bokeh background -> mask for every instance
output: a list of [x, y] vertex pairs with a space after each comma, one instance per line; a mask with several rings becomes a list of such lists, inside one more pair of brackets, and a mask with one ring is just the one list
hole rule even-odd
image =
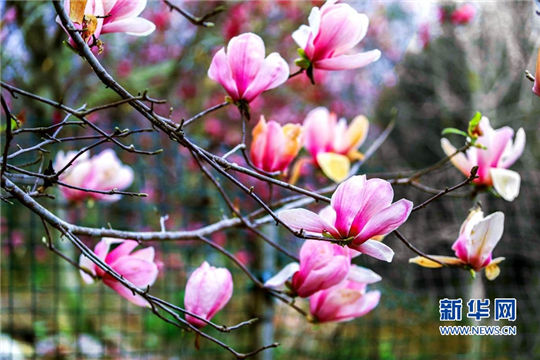
[[[460, 5], [453, 2], [389, 1], [349, 1], [370, 18], [370, 30], [360, 46], [380, 49], [384, 55], [376, 64], [354, 71], [316, 73], [317, 86], [311, 86], [303, 75], [264, 95], [252, 104], [252, 115], [282, 122], [302, 122], [307, 112], [317, 106], [325, 106], [347, 119], [365, 113], [371, 122], [368, 146], [394, 117], [397, 125], [384, 145], [359, 171], [388, 178], [428, 166], [444, 156], [439, 144], [441, 130], [446, 127], [464, 128], [477, 110], [488, 116], [495, 127], [525, 128], [528, 146], [513, 168], [522, 174], [521, 194], [512, 204], [483, 193], [479, 198], [486, 212], [505, 211], [505, 234], [493, 255], [505, 257], [499, 278], [489, 283], [482, 275], [473, 280], [467, 272], [454, 269], [430, 270], [406, 263], [413, 254], [392, 236], [385, 240], [397, 253], [392, 265], [361, 257], [358, 262], [382, 275], [385, 280], [373, 286], [383, 293], [380, 305], [369, 315], [345, 324], [312, 325], [285, 306], [261, 295], [225, 257], [193, 241], [154, 243], [163, 270], [151, 292], [181, 306], [186, 278], [204, 259], [233, 271], [235, 296], [215, 320], [230, 325], [256, 315], [262, 319], [257, 325], [228, 334], [207, 330], [239, 350], [250, 350], [261, 342], [279, 341], [281, 346], [260, 356], [269, 359], [526, 359], [540, 358], [540, 261], [540, 197], [539, 142], [540, 98], [533, 96], [523, 70], [532, 70], [540, 40], [540, 16], [535, 16], [535, 1], [493, 1], [471, 2], [476, 11], [471, 21], [456, 25], [441, 13], [450, 13]], [[76, 271], [44, 247], [41, 221], [21, 205], [1, 205], [1, 345], [14, 340], [26, 358], [107, 359], [226, 359], [232, 356], [208, 341], [196, 352], [193, 336], [159, 320], [149, 312], [127, 303], [102, 284], [84, 285]], [[222, 4], [227, 9], [215, 18], [215, 28], [197, 28], [159, 1], [150, 1], [143, 15], [158, 25], [155, 33], [141, 39], [123, 34], [102, 36], [106, 48], [99, 59], [126, 88], [136, 93], [148, 89], [151, 96], [168, 100], [155, 109], [178, 120], [223, 101], [224, 91], [206, 76], [212, 54], [238, 33], [253, 31], [264, 39], [268, 52], [277, 51], [292, 65], [297, 49], [289, 34], [306, 21], [311, 8], [322, 1], [174, 2], [196, 14], [203, 14]], [[148, 199], [126, 198], [114, 203], [87, 202], [68, 205], [56, 191], [56, 200], [39, 200], [67, 220], [86, 226], [107, 226], [135, 230], [158, 230], [160, 216], [168, 215], [167, 229], [193, 229], [220, 219], [228, 210], [210, 184], [201, 178], [188, 154], [160, 133], [142, 133], [130, 140], [139, 148], [164, 150], [159, 156], [147, 157], [119, 152], [122, 161], [135, 168], [135, 181], [130, 189], [149, 193]], [[47, 1], [0, 1], [1, 80], [75, 107], [96, 105], [118, 100], [115, 94], [102, 85], [85, 63], [65, 45], [66, 35], [56, 23], [53, 6]], [[474, 298], [515, 297], [518, 301], [517, 336], [495, 337], [440, 336], [438, 301], [444, 297], [465, 299]], [[475, 204], [468, 197], [447, 197], [412, 216], [402, 229], [410, 240], [427, 253], [451, 255], [450, 247], [469, 208]], [[264, 246], [247, 232], [233, 230], [213, 235], [213, 239], [238, 256], [263, 280], [287, 263], [289, 259]], [[222, 154], [240, 141], [239, 116], [233, 108], [220, 110], [188, 129], [199, 144]], [[64, 114], [27, 99], [11, 97], [5, 92], [13, 112], [28, 126], [44, 126], [60, 121]], [[92, 114], [92, 121], [105, 129], [147, 127], [145, 120], [126, 106]], [[423, 180], [428, 185], [440, 188], [457, 183], [462, 177], [449, 164]], [[291, 251], [297, 251], [302, 242], [271, 226], [264, 230]], [[299, 185], [315, 188], [328, 182], [315, 169], [305, 169]], [[430, 195], [409, 187], [395, 187], [396, 198], [406, 197], [418, 203]], [[84, 143], [50, 146], [48, 155], [52, 160], [58, 151], [84, 147]], [[79, 257], [70, 244], [57, 238], [57, 245], [73, 258]], [[245, 211], [256, 207], [228, 186]], [[264, 196], [269, 196], [266, 187], [240, 176]], [[65, 135], [84, 135], [86, 128], [66, 128]], [[18, 140], [22, 146], [40, 140], [32, 134]], [[98, 239], [84, 239], [91, 247]], [[474, 324], [464, 319], [459, 325]], [[274, 196], [286, 195], [274, 189]], [[480, 324], [496, 324], [490, 319]]]

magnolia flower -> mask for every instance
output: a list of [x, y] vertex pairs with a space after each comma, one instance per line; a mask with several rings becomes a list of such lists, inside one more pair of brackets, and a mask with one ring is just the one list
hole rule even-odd
[[219, 82], [225, 89], [234, 102], [243, 101], [250, 102], [263, 92], [267, 90], [272, 89], [282, 84], [288, 79], [289, 73], [289, 67], [285, 60], [276, 52], [272, 53], [265, 58], [265, 46], [263, 41], [258, 35], [251, 33], [245, 33], [234, 37], [230, 40], [227, 46], [227, 52], [224, 47], [218, 51], [213, 58], [207, 75], [213, 80]]
[[291, 288], [299, 297], [309, 297], [318, 291], [323, 290], [335, 285], [344, 280], [349, 272], [351, 266], [350, 253], [349, 249], [329, 242], [312, 240], [306, 240], [300, 250], [300, 264], [295, 262], [286, 266], [277, 274], [266, 282], [264, 286], [276, 288], [283, 284], [292, 276]]
[[[487, 117], [482, 117], [477, 130], [480, 134], [476, 142], [485, 148], [474, 147], [467, 149], [466, 154], [460, 153], [454, 155], [451, 159], [452, 163], [465, 175], [469, 177], [471, 168], [478, 166], [477, 178], [473, 182], [478, 185], [493, 186], [502, 198], [508, 201], [512, 201], [518, 196], [520, 187], [520, 176], [517, 172], [507, 169], [519, 158], [523, 151], [525, 144], [525, 131], [520, 127], [513, 142], [514, 130], [506, 126], [499, 129], [493, 129]], [[441, 145], [446, 155], [450, 156], [456, 153], [456, 148], [445, 138], [441, 138]]]
[[532, 89], [535, 94], [540, 97], [540, 48], [539, 48], [536, 62], [536, 66], [535, 79], [534, 84]]
[[[141, 289], [145, 289], [154, 283], [158, 274], [158, 267], [154, 259], [155, 251], [153, 247], [149, 247], [135, 251], [133, 251], [138, 245], [137, 241], [129, 240], [123, 240], [108, 238], [104, 238], [94, 247], [94, 252], [97, 257], [103, 261], [117, 273], [137, 287]], [[84, 255], [80, 255], [79, 266], [86, 269], [93, 275], [102, 279], [105, 284], [132, 303], [139, 306], [149, 306], [148, 302], [141, 296], [134, 293], [109, 274], [104, 271]], [[83, 281], [88, 284], [93, 283], [93, 278], [84, 271], [80, 271]], [[120, 244], [111, 251], [110, 247], [114, 244]]]
[[351, 271], [347, 279], [328, 289], [320, 291], [310, 297], [310, 311], [317, 322], [342, 322], [351, 320], [358, 317], [364, 316], [378, 305], [381, 295], [379, 291], [372, 291], [366, 292], [367, 284], [373, 283], [381, 280], [381, 277], [368, 269], [357, 267], [356, 271]]
[[[225, 268], [218, 268], [211, 266], [205, 261], [191, 274], [186, 285], [184, 302], [185, 310], [203, 318], [209, 320], [229, 302], [233, 292], [233, 281], [230, 272]], [[206, 326], [205, 322], [187, 314], [186, 315], [186, 320], [193, 325], [200, 328]]]
[[[130, 186], [134, 176], [133, 171], [129, 166], [123, 165], [117, 157], [114, 151], [110, 149], [106, 149], [99, 154], [90, 158], [87, 151], [78, 157], [69, 168], [60, 175], [59, 180], [69, 185], [92, 190], [109, 191], [116, 189], [122, 190]], [[76, 201], [91, 198], [110, 202], [119, 200], [121, 195], [115, 194], [111, 195], [84, 191], [61, 186], [61, 192], [69, 201]], [[77, 153], [76, 151], [70, 151], [66, 153], [61, 151], [57, 154], [53, 167], [57, 171], [62, 170]]]
[[[147, 4], [147, 0], [64, 0], [64, 9], [77, 29], [82, 30], [81, 35], [86, 42], [92, 43], [94, 38], [99, 38], [101, 34], [123, 32], [130, 35], [143, 36], [148, 35], [155, 30], [155, 26], [152, 22], [137, 16], [143, 11]], [[58, 17], [56, 22], [61, 23]], [[69, 43], [74, 44], [71, 38]]]
[[294, 209], [279, 211], [278, 218], [294, 230], [300, 231], [332, 238], [341, 241], [350, 241], [348, 247], [381, 260], [391, 262], [394, 253], [389, 247], [372, 238], [385, 235], [393, 231], [406, 221], [412, 209], [412, 202], [403, 198], [392, 204], [393, 190], [389, 182], [382, 179], [374, 179], [366, 180], [366, 175], [353, 176], [338, 186], [331, 199], [331, 205], [323, 209], [319, 214], [303, 209]]
[[453, 11], [450, 17], [451, 22], [456, 25], [460, 25], [467, 24], [472, 21], [476, 13], [476, 9], [474, 5], [468, 3], [460, 6]]
[[298, 153], [302, 145], [302, 126], [295, 124], [287, 124], [283, 126], [274, 121], [266, 122], [264, 116], [261, 116], [260, 120], [256, 127], [252, 131], [253, 138], [250, 153], [253, 164], [258, 168], [268, 172], [274, 172], [276, 171], [285, 172]]
[[[504, 257], [492, 259], [492, 252], [502, 236], [504, 228], [504, 214], [501, 212], [495, 212], [484, 218], [483, 212], [479, 209], [473, 209], [462, 225], [457, 239], [451, 248], [455, 251], [456, 258], [444, 256], [430, 255], [434, 259], [449, 265], [458, 266], [469, 268], [477, 272], [485, 268], [485, 276], [490, 280], [494, 280], [499, 275], [500, 271], [498, 264], [504, 260]], [[411, 259], [408, 261], [426, 267], [437, 268], [442, 265], [423, 257], [419, 256]]]
[[348, 4], [336, 4], [337, 0], [328, 0], [321, 8], [313, 7], [308, 18], [309, 26], [303, 25], [292, 34], [293, 39], [303, 50], [303, 55], [313, 68], [325, 70], [342, 70], [363, 67], [379, 59], [381, 54], [379, 50], [373, 50], [352, 55], [346, 54], [356, 46], [365, 36], [367, 32], [369, 21], [368, 17], [364, 14], [359, 13]]
[[364, 156], [356, 150], [364, 143], [368, 132], [369, 124], [367, 117], [360, 115], [355, 117], [348, 127], [344, 117], [338, 121], [335, 113], [331, 113], [325, 107], [319, 107], [310, 111], [304, 121], [305, 143], [305, 147], [311, 155], [314, 161], [328, 177], [334, 181], [339, 182], [346, 178], [348, 175], [351, 160], [360, 159]]

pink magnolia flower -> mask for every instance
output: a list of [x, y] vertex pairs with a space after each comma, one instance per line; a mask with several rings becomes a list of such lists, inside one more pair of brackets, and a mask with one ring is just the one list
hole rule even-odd
[[[132, 251], [139, 245], [135, 240], [123, 240], [108, 238], [104, 238], [94, 247], [94, 252], [96, 256], [107, 264], [116, 272], [137, 287], [142, 289], [146, 288], [154, 283], [158, 274], [158, 267], [154, 259], [155, 251], [153, 247], [148, 247], [136, 251]], [[102, 279], [105, 284], [132, 303], [139, 306], [149, 306], [148, 302], [140, 295], [134, 295], [132, 291], [123, 285], [96, 265], [87, 257], [81, 254], [79, 261], [79, 265], [83, 268], [87, 269], [92, 274]], [[83, 281], [88, 284], [93, 283], [93, 278], [84, 271], [80, 271]], [[120, 244], [111, 251], [110, 248], [114, 244]]]
[[320, 291], [310, 297], [310, 311], [317, 322], [340, 322], [349, 321], [355, 318], [363, 316], [371, 311], [378, 305], [381, 295], [379, 291], [372, 291], [366, 292], [366, 285], [380, 280], [380, 276], [367, 269], [361, 268], [356, 271], [352, 271], [346, 279], [338, 284], [328, 289]]
[[[501, 212], [496, 212], [484, 217], [483, 212], [478, 208], [472, 210], [467, 218], [463, 223], [460, 229], [459, 235], [452, 247], [457, 257], [430, 255], [430, 257], [448, 265], [464, 267], [478, 272], [485, 268], [485, 275], [490, 280], [494, 280], [500, 273], [499, 263], [503, 261], [504, 257], [492, 259], [492, 252], [502, 236], [504, 228], [504, 214]], [[423, 257], [419, 256], [408, 261], [424, 267], [433, 268], [438, 268], [442, 265]]]
[[303, 25], [292, 34], [293, 39], [303, 50], [312, 67], [324, 70], [342, 70], [363, 67], [379, 59], [381, 54], [379, 50], [373, 50], [352, 55], [348, 54], [365, 36], [367, 32], [369, 21], [368, 17], [364, 14], [359, 13], [348, 4], [336, 4], [337, 0], [328, 0], [321, 8], [313, 7], [308, 18], [309, 26]]
[[230, 97], [236, 102], [241, 100], [249, 103], [266, 90], [272, 89], [282, 84], [288, 79], [289, 73], [289, 67], [285, 60], [276, 52], [272, 53], [265, 58], [265, 46], [263, 41], [258, 35], [251, 33], [245, 33], [234, 37], [230, 40], [227, 46], [227, 52], [224, 47], [218, 51], [213, 58], [207, 75], [213, 80], [219, 82], [225, 89]]
[[[122, 190], [130, 186], [134, 176], [133, 171], [129, 166], [123, 165], [117, 157], [114, 151], [110, 149], [106, 149], [94, 157], [90, 157], [87, 151], [78, 157], [70, 167], [60, 175], [59, 180], [69, 185], [93, 190], [108, 191], [115, 189]], [[62, 193], [69, 201], [77, 201], [89, 198], [110, 202], [119, 200], [121, 195], [117, 194], [110, 195], [97, 193], [87, 192], [62, 186], [60, 188]], [[70, 151], [66, 153], [61, 151], [57, 154], [53, 167], [56, 171], [60, 171], [77, 153], [76, 151]]]
[[283, 126], [274, 121], [266, 122], [264, 116], [261, 116], [259, 123], [256, 125], [252, 132], [253, 137], [250, 154], [251, 160], [256, 167], [265, 171], [270, 172], [278, 171], [285, 172], [290, 164], [294, 159], [302, 146], [302, 126], [295, 124], [287, 124]]
[[[86, 42], [91, 43], [94, 38], [99, 38], [101, 34], [123, 32], [130, 35], [143, 36], [150, 35], [155, 29], [155, 25], [150, 21], [137, 16], [146, 8], [147, 0], [64, 0], [64, 8], [77, 29], [86, 29], [81, 35]], [[57, 22], [61, 23], [58, 17]]]
[[[451, 158], [452, 163], [465, 175], [469, 176], [471, 168], [478, 165], [478, 178], [473, 181], [476, 185], [493, 186], [502, 198], [508, 201], [512, 201], [519, 195], [520, 183], [520, 177], [519, 173], [507, 169], [519, 158], [523, 151], [526, 139], [524, 130], [520, 127], [513, 142], [514, 130], [507, 126], [497, 129], [492, 129], [488, 117], [482, 117], [477, 130], [480, 134], [476, 143], [482, 145], [486, 149], [474, 147], [468, 149], [465, 154], [461, 153], [457, 154]], [[441, 145], [445, 153], [449, 156], [455, 154], [456, 148], [445, 138], [441, 138]]]
[[[495, 266], [505, 258], [492, 259], [492, 252], [502, 236], [504, 228], [504, 213], [500, 212], [493, 213], [486, 217], [483, 216], [483, 212], [479, 209], [474, 209], [469, 215], [462, 225], [460, 231], [458, 239], [455, 241], [452, 247], [457, 257], [477, 271], [490, 266]], [[497, 276], [499, 271], [497, 269]]]
[[[233, 281], [230, 272], [225, 268], [218, 268], [211, 266], [205, 261], [200, 267], [195, 270], [189, 278], [186, 285], [184, 302], [185, 310], [203, 318], [209, 320], [229, 302], [233, 292]], [[192, 316], [186, 314], [186, 320], [193, 325], [199, 327], [204, 327], [206, 323]]]
[[264, 286], [271, 287], [278, 287], [283, 284], [292, 276], [291, 288], [299, 297], [309, 297], [318, 291], [323, 290], [335, 285], [344, 280], [349, 272], [351, 265], [351, 257], [349, 249], [329, 242], [312, 240], [306, 240], [300, 250], [300, 264], [295, 262], [287, 265], [277, 274], [266, 282]]
[[450, 17], [451, 22], [456, 25], [460, 25], [467, 24], [472, 21], [476, 13], [476, 7], [469, 3], [467, 3], [460, 6], [453, 11]]
[[354, 118], [350, 125], [347, 126], [347, 121], [343, 118], [338, 121], [335, 113], [331, 113], [325, 107], [319, 107], [310, 111], [304, 121], [305, 147], [311, 155], [314, 161], [329, 178], [337, 182], [341, 181], [347, 177], [350, 167], [351, 160], [360, 159], [364, 157], [357, 150], [366, 139], [369, 127], [369, 120], [364, 116], [360, 115]]
[[534, 84], [532, 89], [535, 94], [540, 97], [540, 49], [539, 47], [536, 63], [535, 79]]
[[331, 199], [331, 205], [323, 209], [319, 214], [303, 209], [294, 209], [279, 211], [278, 216], [283, 222], [296, 231], [304, 231], [310, 234], [316, 234], [326, 236], [338, 240], [351, 240], [349, 247], [360, 252], [382, 260], [390, 262], [394, 254], [391, 248], [372, 238], [386, 235], [393, 231], [406, 221], [412, 209], [412, 202], [403, 198], [392, 204], [393, 196], [393, 190], [389, 182], [382, 179], [373, 179], [367, 180], [365, 175], [353, 176], [338, 186]]

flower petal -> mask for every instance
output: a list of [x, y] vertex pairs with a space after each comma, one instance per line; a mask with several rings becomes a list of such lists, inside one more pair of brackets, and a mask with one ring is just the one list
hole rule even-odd
[[346, 132], [347, 140], [349, 147], [349, 151], [354, 150], [361, 146], [365, 139], [367, 135], [369, 127], [369, 122], [367, 118], [362, 115], [358, 115], [353, 119]]
[[362, 267], [356, 265], [352, 265], [347, 278], [356, 282], [369, 284], [377, 282], [383, 279], [382, 277], [370, 269]]
[[486, 259], [490, 257], [493, 250], [501, 238], [504, 230], [504, 213], [499, 211], [489, 215], [476, 224], [473, 228], [470, 235], [471, 243], [469, 258], [477, 264], [482, 264]]
[[373, 62], [377, 61], [381, 56], [380, 50], [373, 50], [369, 51], [351, 55], [342, 55], [325, 59], [319, 60], [314, 63], [314, 67], [321, 70], [345, 70], [354, 69], [366, 66]]
[[[441, 138], [441, 146], [444, 152], [448, 157], [452, 156], [450, 160], [454, 166], [464, 174], [464, 175], [469, 176], [471, 168], [473, 167], [473, 165], [462, 152], [455, 154], [457, 150], [449, 141], [449, 140], [445, 138]], [[470, 150], [476, 150], [475, 148]]]
[[104, 24], [101, 31], [102, 34], [109, 33], [125, 32], [129, 35], [140, 36], [145, 36], [151, 34], [156, 28], [155, 24], [146, 19], [138, 17], [133, 18], [127, 18]]
[[401, 199], [371, 217], [366, 224], [360, 233], [353, 242], [355, 243], [359, 243], [378, 235], [386, 235], [399, 227], [406, 221], [412, 209], [413, 205], [411, 201], [405, 199]]
[[348, 157], [344, 155], [328, 152], [323, 153], [319, 153], [316, 158], [318, 164], [325, 175], [334, 182], [338, 183], [344, 180], [348, 175], [350, 168], [350, 161]]
[[[428, 268], [441, 268], [442, 265], [427, 258], [422, 256], [417, 256], [409, 259], [409, 263], [414, 263], [420, 266]], [[455, 257], [444, 256], [434, 255], [428, 255], [432, 258], [439, 261], [444, 264], [453, 265], [461, 265], [465, 263], [463, 261]]]
[[358, 246], [354, 245], [350, 246], [355, 250], [356, 250], [362, 253], [387, 262], [391, 262], [393, 258], [394, 253], [392, 249], [383, 243], [375, 240], [368, 240]]
[[119, 258], [127, 255], [131, 253], [138, 245], [137, 241], [131, 240], [125, 240], [118, 246], [107, 255], [105, 259], [105, 262], [110, 265], [114, 264]]
[[509, 142], [502, 156], [500, 163], [498, 167], [507, 168], [511, 166], [522, 154], [525, 146], [526, 140], [525, 131], [521, 127], [517, 132], [514, 142]]
[[147, 0], [104, 0], [103, 3], [105, 15], [106, 14], [110, 16], [104, 20], [106, 24], [107, 19], [112, 19], [114, 22], [121, 19], [137, 17], [145, 8], [147, 4]]
[[274, 52], [269, 55], [262, 63], [256, 76], [251, 82], [242, 97], [247, 101], [250, 102], [264, 91], [277, 87], [286, 82], [289, 76], [289, 67], [287, 63], [279, 54]]
[[228, 94], [235, 100], [239, 100], [239, 96], [236, 84], [233, 79], [227, 56], [225, 52], [225, 48], [221, 48], [214, 56], [211, 63], [208, 73], [209, 78], [221, 84], [225, 89]]
[[236, 84], [240, 96], [245, 98], [245, 92], [258, 74], [261, 71], [265, 56], [265, 46], [261, 37], [253, 33], [244, 33], [232, 38], [227, 45], [227, 54], [232, 76]]
[[296, 261], [287, 265], [275, 275], [266, 281], [264, 284], [265, 287], [274, 288], [278, 288], [282, 286], [291, 276], [299, 270], [299, 265]]
[[[360, 175], [358, 176], [354, 176], [339, 185], [333, 194], [331, 200], [331, 205], [336, 213], [336, 218], [335, 227], [343, 237], [348, 237], [350, 227], [356, 215], [363, 203], [363, 199], [365, 195], [366, 175]], [[326, 154], [319, 154], [318, 158], [323, 159], [321, 155], [332, 155], [339, 156], [336, 154]]]
[[299, 208], [295, 209], [282, 210], [277, 214], [280, 220], [282, 221], [294, 230], [298, 231], [303, 230], [309, 232], [320, 234], [327, 232], [334, 236], [339, 236], [339, 234], [335, 228], [324, 219], [323, 219], [318, 215], [308, 210]]
[[490, 169], [490, 173], [493, 183], [494, 188], [501, 197], [507, 201], [512, 201], [519, 195], [520, 187], [520, 183], [521, 179], [519, 173], [514, 171], [505, 169], [497, 168]]
[[145, 307], [150, 307], [150, 304], [141, 296], [136, 294], [134, 295], [132, 291], [119, 282], [114, 279], [110, 278], [103, 278], [104, 285], [105, 284], [111, 288], [120, 295], [132, 303], [138, 306]]
[[157, 278], [158, 272], [157, 264], [134, 257], [127, 255], [129, 256], [124, 256], [118, 259], [114, 265], [112, 266], [115, 271], [136, 286], [140, 288], [144, 288], [154, 283]]

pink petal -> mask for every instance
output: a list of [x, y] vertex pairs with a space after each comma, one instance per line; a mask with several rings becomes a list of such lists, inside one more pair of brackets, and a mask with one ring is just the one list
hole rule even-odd
[[104, 8], [105, 13], [110, 16], [104, 20], [106, 24], [109, 20], [111, 22], [126, 18], [136, 17], [143, 11], [146, 6], [147, 2], [146, 0], [103, 0]]
[[265, 48], [263, 40], [257, 35], [252, 33], [245, 33], [234, 37], [229, 42], [227, 48], [227, 54], [231, 71], [232, 77], [236, 84], [239, 93], [241, 97], [245, 98], [245, 92], [248, 87], [254, 80], [261, 69], [265, 54]]
[[[184, 302], [186, 310], [209, 320], [220, 310], [225, 306], [232, 296], [233, 286], [232, 277], [229, 271], [224, 268], [217, 268], [210, 266], [205, 261], [200, 267], [195, 270], [188, 280], [186, 286]], [[197, 326], [203, 326], [206, 325], [199, 320], [194, 319], [190, 316], [186, 314], [186, 319]]]
[[355, 243], [359, 243], [378, 235], [385, 235], [396, 229], [406, 221], [412, 209], [413, 204], [410, 200], [402, 199], [379, 212], [370, 219], [354, 241]]
[[337, 230], [318, 215], [308, 210], [302, 209], [281, 210], [278, 214], [279, 219], [296, 231], [305, 230], [303, 231], [314, 233], [321, 234], [325, 231], [335, 236], [339, 236]]
[[500, 167], [507, 168], [511, 166], [521, 155], [524, 149], [526, 140], [525, 137], [525, 131], [521, 127], [517, 132], [514, 142], [509, 142], [502, 156], [501, 161], [498, 166]]
[[341, 308], [338, 314], [338, 319], [335, 321], [341, 322], [348, 321], [358, 317], [364, 316], [372, 310], [377, 306], [380, 300], [381, 293], [378, 291], [370, 291], [363, 295], [360, 300], [353, 304], [347, 305]]
[[350, 235], [355, 235], [359, 234], [368, 221], [378, 212], [391, 205], [394, 194], [391, 184], [387, 181], [382, 179], [374, 178], [366, 181], [362, 198], [357, 205], [359, 209], [352, 223], [350, 230]]
[[278, 163], [282, 152], [285, 146], [285, 140], [283, 132], [281, 127], [278, 123], [274, 121], [269, 121], [266, 135], [265, 148], [263, 154], [262, 164], [263, 166], [262, 168], [267, 171], [276, 171], [275, 165]]
[[131, 257], [133, 257], [141, 259], [149, 262], [153, 262], [154, 260], [155, 255], [155, 251], [154, 247], [148, 247], [136, 251], [130, 254]]
[[355, 46], [365, 34], [367, 30], [368, 20], [366, 15], [358, 13], [347, 4], [339, 4], [330, 8], [321, 15], [320, 30], [313, 41], [314, 49], [313, 60], [317, 60], [329, 57], [334, 53], [339, 55]]
[[365, 195], [364, 189], [366, 182], [366, 178], [365, 174], [360, 176], [353, 176], [338, 186], [331, 199], [331, 206], [336, 212], [336, 218], [335, 227], [344, 238], [349, 237], [349, 230], [352, 223], [363, 202], [363, 199]]
[[143, 18], [137, 17], [133, 18], [128, 18], [117, 20], [104, 24], [101, 33], [111, 33], [124, 32], [130, 35], [141, 36], [145, 36], [150, 34], [156, 29], [155, 24]]
[[112, 264], [119, 259], [119, 258], [129, 254], [130, 253], [138, 246], [137, 242], [133, 240], [126, 240], [109, 253], [105, 259], [105, 261], [108, 265]]
[[105, 284], [111, 288], [120, 295], [132, 303], [138, 306], [145, 307], [149, 307], [150, 305], [142, 296], [135, 294], [129, 289], [116, 280], [109, 278], [104, 278], [103, 281]]
[[305, 147], [316, 161], [317, 153], [329, 151], [333, 138], [334, 128], [336, 124], [336, 116], [332, 114], [325, 107], [317, 107], [309, 112], [306, 117], [303, 124], [305, 136]]
[[158, 274], [158, 269], [155, 263], [130, 256], [125, 256], [118, 259], [112, 267], [119, 274], [136, 286], [140, 288], [144, 288], [154, 283]]
[[490, 166], [493, 167], [497, 167], [497, 166], [506, 147], [511, 140], [514, 134], [514, 130], [509, 127], [503, 127], [495, 131], [495, 135], [491, 142], [491, 147], [486, 150], [491, 153], [491, 161]]
[[358, 246], [356, 245], [351, 245], [352, 248], [362, 253], [387, 262], [391, 262], [394, 254], [393, 250], [382, 242], [374, 240], [368, 240]]
[[360, 68], [378, 60], [382, 53], [378, 50], [369, 51], [352, 55], [342, 55], [325, 59], [318, 60], [314, 63], [314, 67], [323, 70], [344, 70]]
[[223, 47], [215, 54], [212, 60], [210, 67], [208, 71], [208, 75], [211, 79], [220, 83], [224, 87], [227, 92], [235, 101], [240, 99], [236, 85], [233, 79], [227, 56]]
[[277, 53], [271, 53], [263, 62], [256, 76], [249, 85], [243, 96], [246, 101], [250, 102], [262, 92], [276, 87], [286, 82], [289, 76], [289, 67], [285, 60]]

